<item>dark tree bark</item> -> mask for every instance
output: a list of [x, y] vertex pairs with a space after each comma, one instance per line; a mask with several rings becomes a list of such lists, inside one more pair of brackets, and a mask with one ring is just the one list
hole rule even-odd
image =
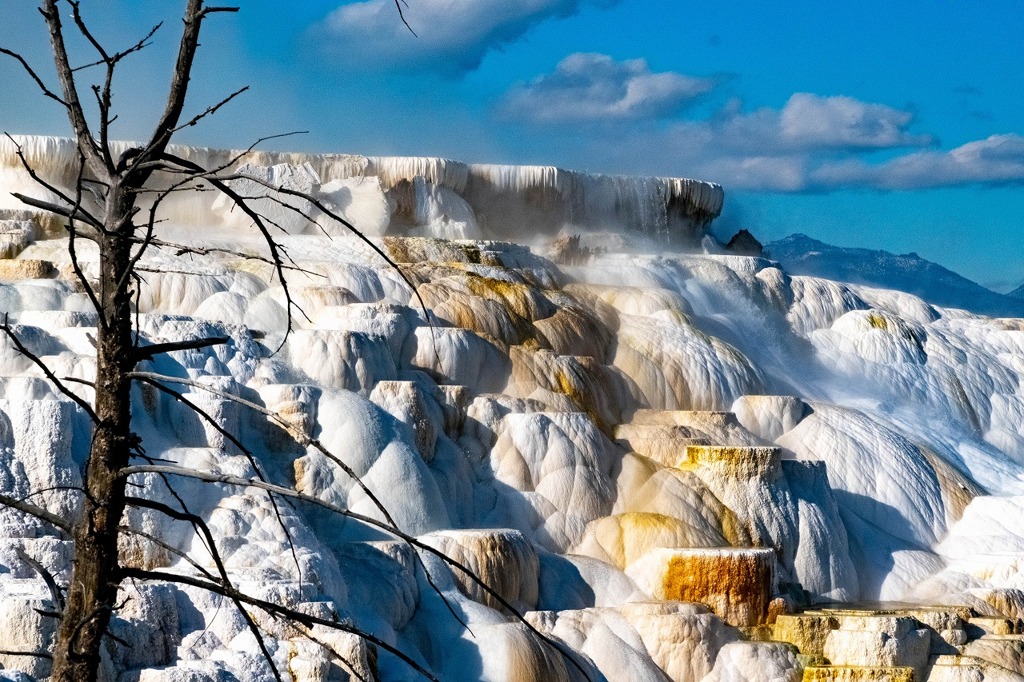
[[99, 662], [101, 642], [116, 604], [120, 572], [118, 557], [118, 530], [124, 513], [126, 479], [118, 474], [129, 464], [132, 448], [130, 401], [133, 337], [130, 280], [126, 275], [131, 256], [129, 233], [131, 200], [124, 198], [119, 185], [115, 183], [109, 195], [107, 233], [100, 240], [100, 277], [98, 294], [102, 319], [97, 331], [97, 368], [94, 410], [97, 420], [84, 481], [83, 512], [74, 529], [76, 550], [66, 604], [61, 620], [54, 652], [52, 679], [56, 682], [69, 682], [94, 679]]

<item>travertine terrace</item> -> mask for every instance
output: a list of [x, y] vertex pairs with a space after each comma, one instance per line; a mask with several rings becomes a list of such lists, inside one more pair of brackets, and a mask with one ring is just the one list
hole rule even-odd
[[[301, 504], [273, 510], [265, 495], [231, 486], [179, 484], [176, 491], [210, 525], [233, 581], [250, 593], [328, 618], [346, 619], [406, 652], [443, 680], [543, 681], [928, 680], [1024, 680], [1024, 322], [938, 308], [907, 294], [788, 274], [768, 260], [727, 253], [705, 234], [723, 201], [721, 187], [691, 180], [594, 176], [552, 168], [477, 166], [442, 160], [260, 154], [244, 159], [245, 172], [312, 193], [356, 224], [401, 270], [390, 267], [365, 243], [339, 230], [326, 234], [297, 212], [280, 212], [280, 240], [292, 261], [290, 287], [302, 311], [288, 337], [285, 296], [269, 265], [242, 256], [262, 248], [243, 216], [199, 193], [171, 202], [160, 230], [167, 240], [226, 250], [200, 258], [154, 247], [144, 259], [137, 303], [140, 332], [150, 343], [224, 334], [227, 345], [175, 352], [154, 369], [196, 382], [186, 394], [251, 449], [271, 480], [338, 506], [380, 519], [366, 492], [320, 452], [299, 446], [286, 430], [200, 386], [205, 385], [254, 401], [337, 454], [383, 502], [402, 529], [475, 570], [525, 621], [462, 575], [370, 526]], [[110, 682], [271, 679], [252, 637], [232, 605], [197, 589], [158, 583], [126, 585], [104, 654], [103, 674]], [[10, 191], [38, 191], [0, 141], [0, 302], [23, 343], [62, 377], [91, 378], [95, 316], [75, 280], [59, 221], [18, 207]], [[6, 340], [0, 347], [0, 488], [71, 518], [89, 436], [88, 420]], [[72, 548], [38, 522], [4, 508], [0, 512], [0, 650], [42, 650], [53, 635], [50, 594], [21, 552], [66, 582]], [[197, 470], [249, 478], [254, 468], [220, 432], [166, 395], [138, 389], [133, 418], [150, 456]], [[277, 665], [295, 680], [417, 679], [407, 665], [353, 637], [315, 631], [319, 643], [257, 612]], [[141, 510], [127, 521], [207, 568], [212, 557], [189, 527]], [[67, 140], [24, 138], [30, 162], [54, 182], [68, 182]], [[196, 568], [138, 535], [123, 547], [123, 562], [185, 573]], [[0, 653], [0, 680], [47, 676], [47, 660]], [[133, 478], [140, 495], [175, 503], [159, 476]], [[225, 160], [227, 152], [181, 148], [191, 159]], [[78, 244], [86, 276], [96, 273], [95, 253]], [[327, 654], [324, 642], [345, 653], [345, 664]]]

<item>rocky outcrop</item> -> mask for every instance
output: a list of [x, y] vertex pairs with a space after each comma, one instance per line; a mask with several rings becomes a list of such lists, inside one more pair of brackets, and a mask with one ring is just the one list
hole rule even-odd
[[763, 253], [763, 246], [760, 241], [756, 239], [752, 233], [745, 229], [741, 229], [729, 240], [725, 246], [726, 250], [737, 255], [744, 256], [761, 257]]

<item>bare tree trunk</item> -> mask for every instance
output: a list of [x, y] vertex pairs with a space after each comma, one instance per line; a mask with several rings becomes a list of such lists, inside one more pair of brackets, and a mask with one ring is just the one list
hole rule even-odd
[[100, 646], [116, 604], [118, 588], [121, 578], [118, 557], [118, 529], [124, 512], [126, 479], [118, 473], [128, 465], [132, 447], [132, 433], [130, 423], [130, 373], [134, 365], [133, 352], [131, 294], [128, 273], [131, 254], [130, 225], [133, 200], [120, 186], [115, 186], [108, 197], [107, 232], [100, 240], [100, 264], [99, 299], [102, 307], [97, 332], [97, 363], [95, 412], [98, 418], [92, 442], [86, 473], [83, 512], [74, 529], [76, 551], [66, 603], [55, 646], [51, 679], [55, 682], [78, 682], [95, 679], [100, 659]]
[[[84, 477], [83, 510], [77, 519], [65, 519], [29, 502], [0, 495], [0, 502], [42, 520], [72, 537], [76, 549], [53, 651], [32, 654], [52, 658], [51, 679], [55, 682], [95, 682], [99, 670], [103, 640], [118, 605], [119, 587], [124, 578], [167, 581], [204, 589], [231, 599], [253, 635], [275, 679], [283, 680], [256, 622], [243, 607], [247, 604], [303, 628], [306, 636], [344, 663], [346, 658], [309, 632], [315, 625], [354, 634], [399, 658], [430, 681], [437, 678], [398, 648], [345, 622], [313, 617], [283, 604], [253, 598], [233, 587], [206, 522], [183, 507], [180, 511], [156, 501], [126, 496], [128, 475], [154, 473], [236, 485], [241, 481], [172, 467], [130, 466], [133, 453], [143, 455], [139, 438], [131, 429], [131, 385], [137, 379], [173, 396], [209, 422], [246, 453], [258, 476], [251, 483], [267, 492], [276, 512], [275, 497], [302, 500], [380, 527], [417, 548], [415, 555], [431, 586], [433, 582], [417, 550], [434, 553], [475, 582], [514, 614], [515, 610], [468, 568], [405, 534], [395, 524], [387, 510], [344, 461], [304, 433], [293, 433], [303, 446], [314, 447], [351, 476], [388, 520], [382, 523], [265, 481], [253, 454], [205, 412], [166, 385], [181, 379], [133, 371], [138, 361], [158, 354], [225, 343], [225, 338], [209, 337], [137, 347], [131, 303], [136, 266], [146, 248], [163, 243], [154, 234], [159, 203], [176, 191], [197, 191], [206, 184], [231, 200], [263, 236], [270, 255], [263, 260], [272, 265], [286, 297], [289, 333], [294, 303], [288, 290], [286, 257], [270, 229], [275, 223], [250, 204], [260, 197], [241, 196], [231, 185], [239, 179], [263, 186], [272, 202], [316, 221], [284, 198], [300, 199], [362, 239], [403, 277], [423, 306], [413, 283], [379, 247], [315, 196], [247, 176], [233, 168], [248, 152], [217, 168], [206, 169], [166, 151], [175, 133], [208, 117], [246, 90], [239, 90], [183, 122], [182, 117], [202, 23], [211, 14], [237, 12], [238, 6], [207, 6], [204, 0], [186, 0], [179, 50], [163, 112], [148, 143], [114, 154], [108, 139], [109, 125], [117, 118], [111, 111], [111, 87], [118, 62], [146, 47], [159, 25], [134, 45], [116, 53], [107, 51], [88, 29], [76, 0], [40, 0], [40, 11], [48, 26], [60, 92], [51, 91], [22, 55], [0, 46], [0, 53], [15, 58], [48, 98], [63, 106], [71, 124], [80, 161], [78, 180], [68, 192], [36, 174], [17, 144], [19, 160], [36, 183], [58, 199], [52, 201], [15, 193], [25, 204], [66, 218], [72, 266], [99, 317], [97, 330], [95, 400], [90, 406], [21, 343], [5, 318], [0, 330], [71, 400], [93, 420], [93, 436]], [[170, 519], [189, 522], [204, 537], [218, 572], [214, 575], [174, 547], [143, 533], [139, 534], [195, 566], [204, 579], [119, 565], [118, 538], [122, 531], [126, 506], [155, 510]], [[76, 73], [66, 49], [61, 7], [100, 58], [92, 66], [105, 66], [104, 83], [91, 86], [100, 112], [95, 135], [79, 95]], [[99, 248], [99, 282], [88, 280], [73, 249], [77, 237], [95, 241]], [[226, 393], [224, 398], [241, 402], [288, 429], [288, 421], [260, 406]], [[149, 215], [137, 216], [137, 200], [143, 190], [148, 191]], [[163, 244], [197, 256], [223, 250]], [[52, 577], [39, 567], [57, 603], [63, 599]], [[519, 620], [545, 642], [559, 647], [518, 614]], [[103, 195], [104, 207], [82, 202], [84, 196]], [[442, 593], [438, 591], [455, 619], [461, 620]], [[161, 183], [148, 183], [152, 175], [160, 174]], [[587, 678], [587, 673], [571, 658], [567, 659]], [[402, 21], [402, 0], [394, 0]], [[278, 519], [290, 543], [291, 538], [279, 514]]]

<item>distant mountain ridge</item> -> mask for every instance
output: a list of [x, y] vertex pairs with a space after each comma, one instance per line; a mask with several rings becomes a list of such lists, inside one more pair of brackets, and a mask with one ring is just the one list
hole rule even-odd
[[1024, 317], [1024, 286], [1007, 295], [999, 294], [940, 265], [922, 258], [915, 253], [899, 255], [881, 250], [839, 247], [822, 242], [803, 234], [794, 234], [766, 245], [764, 249], [766, 256], [779, 262], [791, 274], [808, 275], [869, 286], [899, 290], [913, 294], [935, 305], [965, 309], [976, 313], [997, 317]]

